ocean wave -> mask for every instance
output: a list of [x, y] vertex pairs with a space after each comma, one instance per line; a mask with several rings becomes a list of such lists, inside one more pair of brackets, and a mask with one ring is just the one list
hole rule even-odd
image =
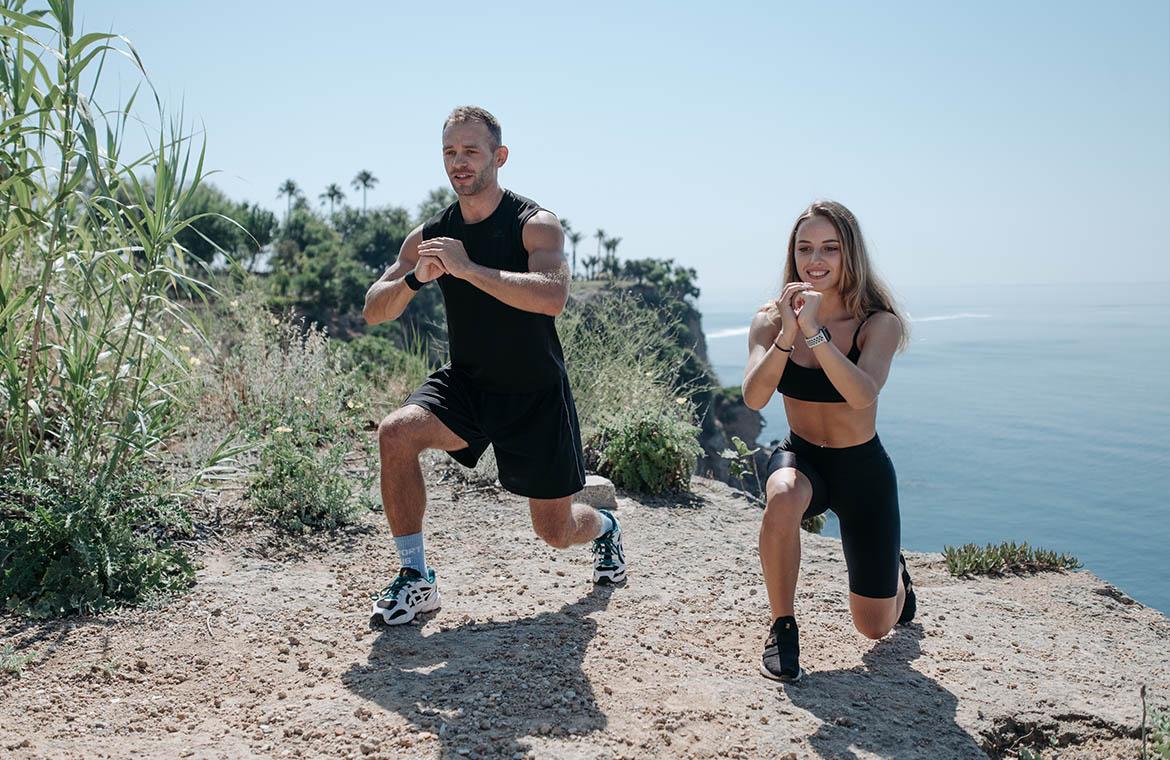
[[[982, 313], [963, 312], [961, 313], [920, 317], [910, 317], [910, 321], [918, 323], [967, 319], [987, 319], [993, 315]], [[705, 336], [708, 341], [745, 335], [749, 333], [750, 327], [737, 327], [715, 330]]]
[[977, 313], [963, 313], [922, 317], [910, 317], [910, 322], [924, 322], [945, 321], [963, 319], [983, 319], [990, 318], [991, 314]]
[[718, 330], [712, 332], [706, 336], [706, 340], [711, 340], [739, 336], [748, 334], [750, 327], [739, 327], [737, 328], [730, 328]]

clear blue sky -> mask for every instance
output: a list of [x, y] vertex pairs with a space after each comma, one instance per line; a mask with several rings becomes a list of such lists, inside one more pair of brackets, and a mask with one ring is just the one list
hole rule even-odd
[[[382, 180], [368, 200], [416, 207], [429, 189], [445, 184], [439, 152], [441, 121], [455, 104], [480, 103], [500, 117], [511, 155], [502, 183], [541, 202], [588, 234], [600, 227], [622, 239], [619, 257], [671, 257], [698, 270], [706, 305], [756, 304], [770, 295], [778, 281], [790, 222], [810, 199], [831, 196], [857, 212], [880, 269], [896, 288], [945, 283], [1170, 282], [1170, 4], [1164, 1], [1068, 2], [593, 3], [566, 12], [547, 2], [327, 3], [123, 0], [79, 5], [85, 31], [116, 31], [132, 39], [164, 100], [206, 127], [209, 163], [223, 172], [212, 181], [231, 195], [284, 210], [275, 188], [290, 176], [313, 198], [336, 180], [360, 204], [348, 181], [362, 168]], [[580, 253], [595, 251], [596, 240], [586, 239]]]

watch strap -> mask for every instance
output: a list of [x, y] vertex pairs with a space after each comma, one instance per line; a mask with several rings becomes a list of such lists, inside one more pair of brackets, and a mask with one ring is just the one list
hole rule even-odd
[[831, 340], [831, 336], [827, 328], [823, 326], [812, 336], [806, 338], [805, 342], [810, 349], [822, 344], [827, 343]]

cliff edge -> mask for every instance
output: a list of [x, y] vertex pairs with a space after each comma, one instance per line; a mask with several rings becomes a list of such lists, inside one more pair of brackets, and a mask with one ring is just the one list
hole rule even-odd
[[630, 570], [628, 585], [615, 589], [592, 587], [588, 549], [553, 551], [533, 537], [522, 498], [450, 480], [431, 483], [427, 556], [438, 572], [444, 607], [421, 622], [393, 629], [368, 627], [368, 596], [388, 581], [394, 549], [380, 515], [369, 514], [360, 528], [295, 544], [246, 532], [227, 534], [205, 549], [198, 584], [187, 596], [154, 608], [42, 624], [0, 616], [0, 640], [24, 666], [0, 670], [0, 754], [17, 758], [95, 757], [648, 758], [949, 758], [1018, 757], [1025, 749], [1063, 758], [1137, 757], [1141, 683], [1164, 709], [1170, 694], [1170, 621], [1087, 572], [972, 580], [950, 578], [937, 554], [909, 555], [919, 595], [919, 619], [877, 643], [863, 638], [849, 624], [844, 563], [837, 540], [806, 534], [798, 607], [806, 680], [784, 687], [759, 677], [756, 670], [768, 615], [755, 548], [760, 511], [718, 481], [697, 479], [689, 497], [619, 501]]

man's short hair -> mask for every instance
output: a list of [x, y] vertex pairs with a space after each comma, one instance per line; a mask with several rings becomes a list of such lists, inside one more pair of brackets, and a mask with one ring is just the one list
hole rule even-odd
[[498, 148], [502, 143], [502, 134], [501, 127], [497, 119], [487, 110], [477, 106], [461, 106], [454, 109], [446, 119], [443, 125], [444, 131], [449, 125], [471, 122], [481, 122], [488, 128], [494, 148]]

